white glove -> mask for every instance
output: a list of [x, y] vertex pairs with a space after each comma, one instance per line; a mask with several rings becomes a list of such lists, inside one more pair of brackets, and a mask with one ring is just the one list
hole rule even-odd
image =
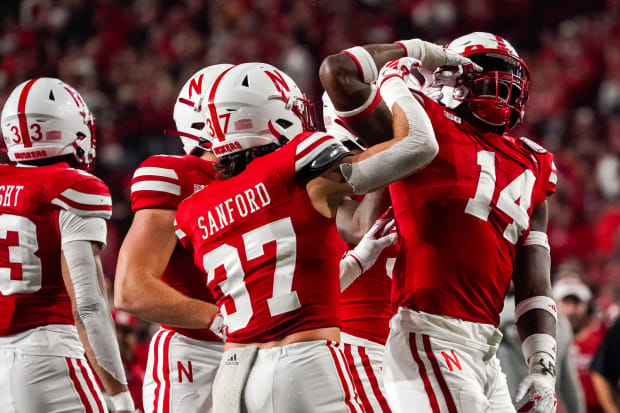
[[219, 313], [217, 313], [211, 323], [209, 327], [209, 329], [221, 339], [226, 342], [226, 330], [225, 332], [226, 325], [225, 327], [223, 316]]
[[519, 386], [515, 399], [515, 404], [518, 412], [547, 413], [555, 413], [557, 405], [557, 397], [555, 391], [555, 367], [553, 357], [545, 352], [539, 352], [532, 355], [530, 359], [529, 374], [522, 381]]
[[420, 61], [414, 58], [410, 57], [406, 57], [398, 59], [386, 63], [380, 71], [377, 79], [376, 84], [379, 88], [383, 85], [385, 81], [393, 77], [396, 77], [402, 79], [411, 72], [411, 67], [420, 67]]
[[419, 39], [411, 39], [396, 42], [405, 48], [407, 52], [407, 56], [419, 60], [421, 67], [427, 70], [432, 71], [442, 66], [458, 66], [462, 65], [473, 64], [477, 71], [482, 71], [481, 67], [473, 63], [470, 59], [450, 50], [444, 48], [438, 45]]
[[381, 96], [390, 111], [392, 111], [394, 103], [401, 97], [412, 96], [410, 91], [404, 80], [405, 76], [410, 74], [412, 67], [419, 67], [420, 61], [410, 57], [405, 57], [386, 63], [380, 71], [377, 79], [376, 84], [380, 91]]
[[367, 271], [371, 267], [372, 267], [383, 250], [394, 243], [398, 237], [396, 230], [396, 224], [393, 215], [392, 207], [389, 207], [386, 211], [373, 225], [354, 249], [347, 252], [347, 255], [351, 255], [355, 257], [363, 272]]

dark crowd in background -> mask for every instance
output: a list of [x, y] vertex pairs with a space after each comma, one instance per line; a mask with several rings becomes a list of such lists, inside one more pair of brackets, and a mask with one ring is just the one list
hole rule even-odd
[[[32, 77], [51, 76], [60, 78], [80, 91], [97, 120], [97, 160], [94, 172], [109, 185], [114, 203], [103, 264], [109, 280], [113, 277], [118, 249], [132, 218], [129, 199], [130, 179], [136, 167], [151, 154], [182, 152], [179, 139], [164, 135], [164, 129], [174, 128], [171, 111], [181, 86], [197, 69], [212, 64], [263, 61], [276, 65], [290, 75], [311, 99], [320, 103], [321, 88], [318, 78], [318, 67], [325, 56], [355, 45], [418, 37], [441, 44], [470, 31], [491, 31], [511, 41], [531, 69], [532, 79], [524, 123], [511, 132], [517, 136], [529, 136], [554, 153], [559, 175], [557, 192], [551, 199], [549, 233], [553, 261], [552, 278], [579, 277], [593, 292], [594, 317], [606, 326], [620, 313], [620, 1], [616, 0], [538, 0], [321, 0], [309, 1], [263, 0], [3, 0], [0, 5], [0, 99], [2, 103], [16, 85]], [[123, 356], [128, 364], [134, 392], [139, 392], [146, 356], [146, 342], [152, 327], [124, 313], [115, 313]], [[7, 162], [6, 154], [0, 154], [0, 161]]]

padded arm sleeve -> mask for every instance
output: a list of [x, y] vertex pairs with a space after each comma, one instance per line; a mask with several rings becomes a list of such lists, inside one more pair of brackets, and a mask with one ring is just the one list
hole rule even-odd
[[113, 322], [110, 311], [97, 282], [97, 268], [90, 241], [71, 241], [63, 244], [62, 248], [73, 285], [78, 316], [85, 328], [90, 345], [93, 350], [98, 364], [118, 381], [123, 384], [128, 384], [122, 363]]
[[[431, 122], [424, 110], [423, 106], [409, 93], [409, 96], [399, 96], [395, 101], [406, 115], [409, 128], [409, 134], [404, 138], [385, 150], [359, 162], [353, 163], [344, 163], [340, 165], [342, 174], [351, 186], [355, 193], [360, 194], [370, 192], [413, 173], [430, 163], [437, 154], [439, 149]], [[401, 83], [403, 79], [398, 79]]]
[[58, 223], [60, 231], [62, 245], [72, 241], [87, 241], [98, 242], [104, 245], [106, 244], [107, 230], [106, 223], [104, 219], [100, 217], [85, 217], [76, 215], [70, 211], [60, 210], [59, 212]]

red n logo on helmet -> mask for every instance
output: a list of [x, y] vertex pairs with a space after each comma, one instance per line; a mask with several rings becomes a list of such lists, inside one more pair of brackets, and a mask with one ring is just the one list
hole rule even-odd
[[200, 94], [202, 89], [202, 83], [204, 75], [205, 74], [199, 74], [201, 75], [197, 78], [192, 78], [190, 82], [189, 89], [189, 97], [191, 100], [192, 94], [192, 92], [195, 92], [196, 94]]
[[289, 87], [286, 81], [282, 75], [282, 74], [277, 71], [273, 71], [276, 73], [273, 73], [269, 71], [264, 71], [271, 80], [278, 91], [285, 97], [285, 91], [288, 92], [290, 91]]

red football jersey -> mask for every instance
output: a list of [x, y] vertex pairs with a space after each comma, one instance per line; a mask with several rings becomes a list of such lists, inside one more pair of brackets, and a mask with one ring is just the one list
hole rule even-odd
[[392, 245], [384, 250], [378, 258], [374, 265], [361, 275], [348, 287], [342, 293], [340, 312], [341, 310], [342, 324], [341, 331], [345, 333], [384, 345], [389, 334], [389, 321], [394, 313], [392, 309], [390, 296], [393, 272], [396, 258], [398, 254], [398, 249], [396, 245]]
[[[213, 163], [192, 155], [177, 156], [167, 155], [157, 155], [146, 159], [135, 172], [131, 184], [131, 200], [133, 212], [143, 209], [167, 209], [176, 210], [181, 201], [197, 191], [208, 185], [213, 181], [215, 174]], [[206, 279], [201, 272], [194, 266], [191, 254], [179, 244], [175, 249], [161, 278], [165, 282], [187, 296], [213, 303], [214, 299], [206, 286]], [[184, 335], [195, 339], [213, 341], [222, 340], [209, 329], [188, 329], [169, 326], [161, 326], [176, 331]]]
[[65, 162], [48, 166], [35, 167], [0, 165], [0, 336], [12, 335], [31, 328], [48, 324], [74, 324], [69, 297], [64, 285], [61, 270], [61, 241], [58, 220], [60, 210], [64, 209], [81, 216], [110, 218], [112, 209], [112, 203], [108, 188], [103, 182], [89, 173], [71, 168]]
[[401, 239], [402, 249], [396, 264], [393, 298], [395, 304], [428, 313], [459, 318], [468, 321], [498, 325], [504, 297], [514, 271], [517, 248], [529, 230], [531, 212], [555, 190], [556, 177], [552, 154], [528, 139], [480, 132], [448, 110], [425, 96], [418, 94], [424, 101], [424, 105], [433, 125], [440, 150], [435, 159], [423, 170], [390, 186], [390, 192]]
[[209, 286], [224, 317], [228, 342], [266, 342], [300, 331], [317, 328], [341, 326], [338, 308], [340, 303], [339, 276], [338, 235], [334, 220], [325, 218], [314, 209], [306, 192], [304, 181], [298, 174], [325, 149], [339, 143], [331, 136], [318, 132], [303, 133], [276, 151], [252, 161], [244, 172], [233, 178], [215, 182], [181, 203], [177, 213], [177, 235], [186, 246], [192, 245], [195, 262], [206, 271]]

